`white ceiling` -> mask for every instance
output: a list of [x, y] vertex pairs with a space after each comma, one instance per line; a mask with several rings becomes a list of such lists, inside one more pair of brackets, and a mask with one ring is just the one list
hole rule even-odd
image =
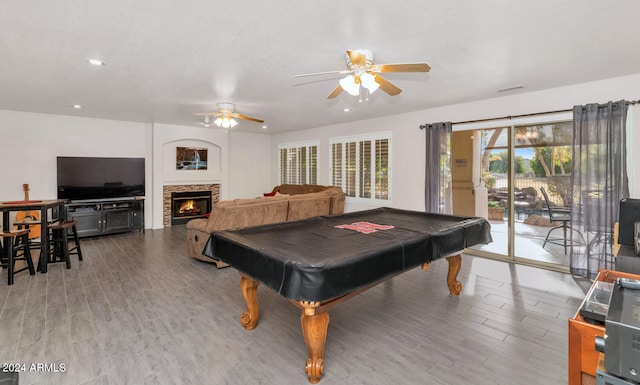
[[[197, 126], [193, 112], [213, 111], [217, 102], [235, 102], [236, 112], [265, 120], [267, 130], [257, 123], [240, 121], [237, 131], [280, 132], [420, 110], [427, 108], [632, 74], [640, 72], [640, 34], [637, 30], [640, 7], [639, 0], [592, 1], [578, 0], [511, 1], [444, 0], [360, 1], [241, 0], [229, 1], [206, 0], [1, 0], [0, 5], [0, 109], [71, 115], [120, 120]], [[386, 78], [404, 90], [399, 96], [390, 97], [379, 90], [364, 104], [345, 92], [332, 101], [325, 98], [336, 87], [339, 75], [292, 79], [297, 74], [346, 69], [344, 57], [346, 49], [372, 49], [376, 63], [428, 62], [433, 69], [428, 73], [386, 74]], [[89, 66], [87, 58], [99, 58], [107, 63], [103, 67]], [[523, 84], [522, 89], [500, 93], [496, 90]], [[76, 103], [84, 107], [78, 111], [70, 107]]]

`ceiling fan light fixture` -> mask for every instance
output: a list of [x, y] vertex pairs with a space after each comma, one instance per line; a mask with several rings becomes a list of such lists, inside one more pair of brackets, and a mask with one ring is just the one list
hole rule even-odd
[[339, 81], [340, 86], [351, 95], [354, 96], [358, 96], [360, 92], [359, 88], [361, 88], [359, 84], [356, 80], [355, 76], [350, 74], [344, 78]]
[[264, 123], [263, 120], [241, 114], [234, 113], [234, 109], [235, 107], [233, 103], [217, 103], [218, 110], [215, 112], [207, 112], [193, 113], [197, 116], [204, 116], [204, 124], [214, 124], [218, 127], [224, 128], [225, 130], [235, 127], [239, 123], [233, 118], [241, 119], [258, 123]]
[[235, 127], [238, 123], [232, 118], [227, 117], [227, 116], [217, 118], [214, 122], [214, 124], [218, 126], [226, 129]]
[[402, 90], [390, 81], [385, 78], [382, 74], [387, 73], [412, 72], [429, 72], [431, 68], [428, 63], [421, 62], [415, 63], [401, 63], [379, 64], [374, 65], [374, 56], [372, 51], [364, 49], [347, 50], [345, 57], [348, 70], [339, 70], [297, 75], [293, 78], [319, 75], [334, 74], [342, 74], [351, 73], [339, 81], [339, 83], [327, 97], [327, 99], [333, 99], [340, 95], [342, 91], [346, 91], [353, 96], [360, 96], [360, 84], [369, 92], [364, 95], [371, 94], [379, 88], [388, 95], [393, 96], [400, 94]]
[[364, 72], [360, 77], [360, 82], [369, 92], [371, 94], [377, 90], [380, 86], [375, 80], [375, 75], [370, 74], [372, 73]]

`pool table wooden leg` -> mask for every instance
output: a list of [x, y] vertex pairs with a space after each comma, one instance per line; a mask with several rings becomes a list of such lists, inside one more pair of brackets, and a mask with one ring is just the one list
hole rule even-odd
[[446, 258], [449, 264], [449, 268], [447, 276], [447, 284], [449, 288], [451, 295], [459, 295], [462, 290], [462, 284], [457, 280], [457, 276], [462, 266], [462, 259], [460, 254]]
[[316, 302], [299, 301], [303, 308], [301, 318], [302, 333], [308, 350], [308, 356], [305, 369], [307, 373], [309, 382], [314, 384], [319, 382], [323, 373], [324, 363], [324, 351], [326, 340], [329, 321], [329, 316], [328, 311], [324, 310], [316, 313], [316, 308], [320, 304]]
[[259, 284], [258, 282], [250, 279], [243, 275], [241, 275], [241, 290], [247, 306], [247, 309], [241, 314], [240, 320], [245, 329], [250, 330], [254, 329], [257, 325], [259, 314], [259, 308], [257, 298], [257, 288]]

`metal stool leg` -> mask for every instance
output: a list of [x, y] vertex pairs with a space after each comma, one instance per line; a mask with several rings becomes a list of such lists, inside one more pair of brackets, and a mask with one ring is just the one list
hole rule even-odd
[[71, 225], [73, 239], [74, 241], [74, 247], [70, 250], [70, 254], [77, 254], [78, 256], [78, 260], [82, 262], [83, 258], [77, 229], [76, 223], [74, 222], [72, 226]]
[[4, 240], [6, 241], [4, 242], [9, 242], [9, 245], [7, 259], [8, 282], [8, 285], [13, 285], [14, 281], [14, 252], [15, 254], [13, 238], [9, 238]]
[[35, 268], [32, 257], [31, 252], [31, 247], [29, 237], [29, 233], [28, 233], [21, 236], [22, 241], [22, 245], [23, 259], [27, 262], [27, 267], [26, 267], [29, 271], [30, 275], [35, 275]]
[[60, 246], [60, 253], [59, 257], [64, 260], [67, 269], [71, 269], [69, 250], [68, 244], [67, 229], [65, 228], [60, 229], [58, 234], [59, 238]]

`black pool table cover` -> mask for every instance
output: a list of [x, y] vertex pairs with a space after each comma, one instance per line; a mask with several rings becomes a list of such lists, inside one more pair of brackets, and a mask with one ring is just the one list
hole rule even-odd
[[[334, 216], [316, 217], [299, 221], [253, 227], [238, 230], [213, 232], [202, 254], [224, 261], [250, 278], [264, 284], [286, 298], [299, 301], [323, 301], [336, 298], [426, 263], [461, 252], [467, 247], [492, 242], [489, 223], [484, 218], [461, 217], [388, 208], [380, 208]], [[361, 222], [360, 228], [370, 229], [372, 225], [393, 226], [366, 234], [353, 229], [335, 227]]]

